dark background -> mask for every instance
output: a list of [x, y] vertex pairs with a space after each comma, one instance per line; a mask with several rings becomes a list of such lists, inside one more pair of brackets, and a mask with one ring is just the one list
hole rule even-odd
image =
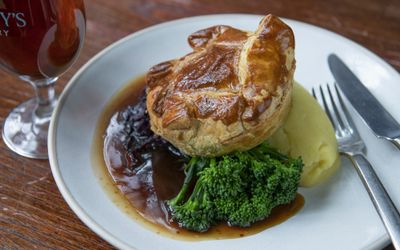
[[[62, 90], [66, 83], [78, 69], [94, 55], [111, 43], [131, 33], [148, 26], [170, 20], [190, 16], [217, 13], [250, 13], [263, 14], [272, 13], [276, 15], [318, 25], [343, 35], [366, 47], [380, 56], [398, 70], [400, 70], [400, 0], [333, 0], [329, 1], [313, 0], [299, 0], [295, 1], [285, 0], [262, 0], [258, 1], [246, 0], [212, 0], [208, 1], [180, 0], [163, 1], [159, 0], [86, 0], [87, 22], [87, 35], [84, 47], [78, 61], [67, 73], [62, 76], [57, 84], [58, 93]], [[78, 219], [62, 198], [52, 177], [48, 161], [32, 160], [20, 157], [10, 151], [0, 139], [0, 249], [111, 249], [109, 245], [97, 236]], [[33, 95], [30, 86], [0, 70], [0, 123], [2, 124], [10, 110]], [[388, 249], [394, 249], [390, 245]]]

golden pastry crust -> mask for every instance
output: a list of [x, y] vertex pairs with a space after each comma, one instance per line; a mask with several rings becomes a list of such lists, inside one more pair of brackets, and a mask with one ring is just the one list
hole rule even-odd
[[147, 106], [153, 131], [169, 141], [186, 154], [192, 155], [213, 156], [223, 155], [236, 150], [242, 151], [250, 149], [262, 142], [276, 130], [281, 125], [289, 110], [295, 65], [294, 52], [294, 36], [292, 30], [278, 18], [272, 15], [268, 15], [260, 23], [255, 33], [242, 31], [228, 26], [215, 26], [196, 32], [189, 36], [188, 41], [194, 51], [181, 58], [169, 61], [156, 65], [149, 70], [146, 80], [148, 85], [147, 100]]

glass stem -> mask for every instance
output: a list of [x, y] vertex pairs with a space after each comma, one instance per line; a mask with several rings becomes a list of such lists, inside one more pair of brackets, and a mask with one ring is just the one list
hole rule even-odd
[[50, 117], [55, 106], [57, 100], [55, 92], [54, 85], [57, 79], [58, 78], [48, 78], [46, 79], [33, 81], [30, 83], [34, 86], [35, 91], [37, 106], [34, 114], [35, 118], [39, 119], [43, 119], [50, 118]]
[[55, 93], [54, 85], [57, 79], [58, 78], [47, 78], [47, 79], [31, 81], [30, 82], [33, 86], [35, 90], [36, 105], [35, 110], [33, 114], [32, 121], [32, 130], [34, 134], [39, 137], [47, 138], [47, 132], [52, 112], [55, 107], [57, 99]]

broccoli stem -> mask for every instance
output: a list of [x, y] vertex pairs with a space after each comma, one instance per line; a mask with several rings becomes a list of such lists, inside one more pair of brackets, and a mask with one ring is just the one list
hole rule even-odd
[[178, 205], [185, 197], [189, 187], [194, 175], [196, 174], [195, 171], [197, 169], [196, 166], [197, 158], [195, 157], [193, 157], [185, 167], [185, 177], [184, 182], [180, 191], [176, 197], [170, 200], [169, 199], [169, 204], [172, 206]]
[[[196, 176], [204, 167], [208, 165], [208, 160], [197, 157], [193, 157], [186, 165], [184, 169], [185, 173], [185, 177], [184, 182], [180, 191], [176, 197], [170, 200], [169, 201], [169, 205], [174, 206], [179, 204], [183, 201], [185, 197], [191, 182], [192, 182], [194, 176]], [[214, 166], [216, 163], [215, 159], [210, 160], [214, 162]]]
[[288, 156], [281, 154], [281, 153], [265, 144], [261, 144], [256, 148], [248, 152], [253, 156], [261, 160], [267, 155], [269, 155], [270, 158], [276, 159], [280, 161], [287, 162], [285, 161], [289, 160]]

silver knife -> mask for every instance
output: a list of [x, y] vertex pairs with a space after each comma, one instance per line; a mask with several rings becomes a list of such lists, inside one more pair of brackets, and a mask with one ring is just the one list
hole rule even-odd
[[353, 73], [336, 54], [330, 54], [328, 57], [328, 64], [337, 84], [350, 102], [365, 122], [378, 138], [386, 139], [390, 141], [400, 150], [400, 125], [388, 112]]

